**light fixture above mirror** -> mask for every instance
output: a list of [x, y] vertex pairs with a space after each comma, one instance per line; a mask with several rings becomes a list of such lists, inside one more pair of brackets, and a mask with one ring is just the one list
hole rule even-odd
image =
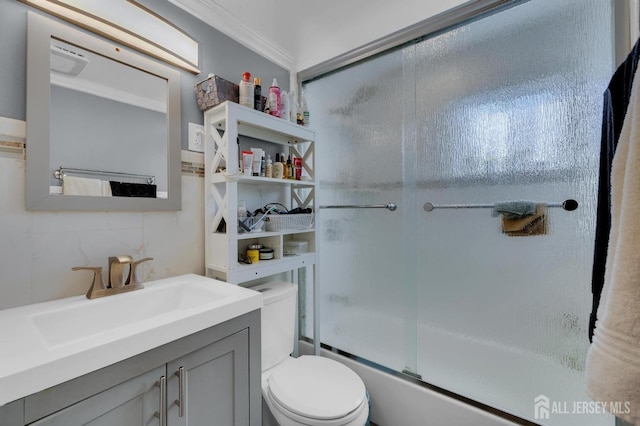
[[132, 0], [18, 0], [127, 46], [195, 74], [199, 74], [198, 63], [199, 52], [198, 43], [172, 24]]

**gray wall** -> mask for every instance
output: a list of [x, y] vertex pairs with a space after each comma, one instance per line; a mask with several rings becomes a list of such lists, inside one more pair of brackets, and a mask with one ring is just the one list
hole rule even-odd
[[[187, 132], [188, 122], [203, 124], [203, 117], [195, 101], [194, 87], [196, 83], [206, 78], [208, 73], [213, 73], [236, 83], [241, 80], [242, 72], [247, 71], [267, 82], [276, 77], [282, 88], [288, 91], [289, 72], [236, 42], [225, 35], [165, 0], [140, 0], [141, 4], [174, 24], [188, 34], [198, 42], [200, 47], [200, 64], [201, 74], [195, 75], [185, 71], [181, 71], [182, 97], [182, 146], [185, 150], [188, 145]], [[25, 120], [26, 66], [25, 54], [26, 50], [26, 10], [37, 10], [15, 0], [0, 0], [0, 116], [21, 120]]]

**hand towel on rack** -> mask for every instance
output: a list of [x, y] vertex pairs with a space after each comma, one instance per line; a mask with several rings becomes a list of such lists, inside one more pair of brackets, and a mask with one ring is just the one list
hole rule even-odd
[[113, 196], [126, 197], [135, 197], [156, 198], [157, 190], [157, 186], [153, 184], [145, 184], [125, 182], [119, 182], [111, 181], [110, 185]]
[[515, 201], [501, 202], [497, 203], [493, 206], [492, 215], [493, 217], [497, 217], [501, 214], [505, 217], [512, 219], [521, 218], [530, 215], [534, 214], [536, 211], [536, 204], [532, 201], [528, 201], [523, 200], [519, 201]]
[[109, 183], [100, 179], [86, 178], [65, 175], [63, 178], [63, 195], [72, 195], [95, 196], [111, 196], [111, 189]]
[[629, 106], [613, 160], [611, 180], [611, 228], [607, 253], [604, 282], [592, 342], [588, 350], [585, 369], [587, 392], [595, 401], [628, 403], [629, 411], [613, 413], [628, 422], [640, 425], [640, 250], [640, 217], [637, 213], [640, 209], [640, 79], [636, 70]]
[[503, 214], [502, 221], [502, 232], [510, 236], [523, 236], [544, 235], [548, 233], [547, 218], [547, 206], [543, 203], [539, 203], [535, 205], [535, 209], [533, 213], [520, 218], [510, 218], [507, 214]]

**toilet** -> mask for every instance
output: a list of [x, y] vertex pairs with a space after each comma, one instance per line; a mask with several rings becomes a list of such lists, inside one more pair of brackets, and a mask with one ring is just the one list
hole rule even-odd
[[290, 356], [293, 347], [297, 290], [297, 286], [291, 283], [275, 281], [250, 288], [263, 293], [263, 305], [261, 317], [262, 339], [262, 373], [263, 425], [271, 425], [274, 419], [279, 426], [363, 426], [367, 423], [369, 408], [366, 391], [363, 381], [354, 371], [342, 364], [327, 358], [316, 356], [302, 356], [295, 358]]

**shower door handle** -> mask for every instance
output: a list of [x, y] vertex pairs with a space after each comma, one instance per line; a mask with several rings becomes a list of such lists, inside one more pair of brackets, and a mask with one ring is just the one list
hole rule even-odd
[[326, 205], [318, 207], [321, 209], [361, 209], [382, 208], [387, 209], [390, 211], [394, 211], [397, 209], [397, 205], [394, 203], [388, 203], [386, 204], [362, 205]]

